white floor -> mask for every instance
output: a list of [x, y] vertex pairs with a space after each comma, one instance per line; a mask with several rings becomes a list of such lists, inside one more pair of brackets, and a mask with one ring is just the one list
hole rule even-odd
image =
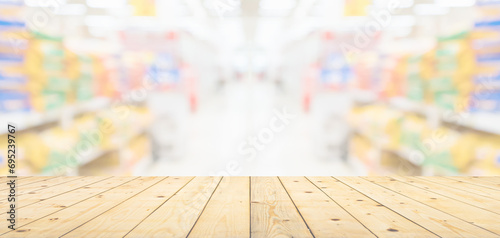
[[[354, 170], [340, 159], [338, 153], [326, 150], [328, 142], [337, 140], [332, 135], [345, 133], [345, 124], [335, 124], [333, 129], [325, 130], [326, 119], [330, 112], [324, 108], [336, 108], [328, 101], [317, 97], [310, 114], [302, 111], [300, 98], [292, 98], [276, 91], [273, 85], [264, 83], [233, 83], [225, 86], [224, 90], [211, 96], [207, 96], [200, 103], [197, 112], [193, 114], [187, 111], [179, 112], [167, 112], [173, 115], [168, 127], [158, 126], [155, 132], [167, 141], [168, 149], [162, 149], [161, 158], [150, 167], [145, 174], [150, 175], [190, 175], [205, 176], [209, 175], [258, 176], [329, 175], [355, 175]], [[281, 121], [277, 113], [285, 111], [294, 116]], [[156, 106], [171, 105], [165, 101]], [[252, 140], [257, 140], [257, 145], [253, 144]], [[331, 130], [340, 132], [333, 134]]]

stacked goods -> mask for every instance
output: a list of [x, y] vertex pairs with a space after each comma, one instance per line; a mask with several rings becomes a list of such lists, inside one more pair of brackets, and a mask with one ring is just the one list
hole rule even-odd
[[180, 81], [180, 74], [177, 63], [175, 59], [171, 54], [165, 53], [158, 53], [155, 58], [153, 62], [150, 67], [148, 72], [151, 79], [156, 84], [158, 89], [167, 89], [176, 86]]
[[424, 129], [421, 136], [423, 139], [420, 143], [419, 150], [424, 155], [423, 166], [434, 171], [434, 174], [449, 175], [456, 175], [458, 171], [457, 165], [459, 165], [455, 159], [452, 152], [452, 148], [456, 148], [460, 138], [461, 138], [461, 134], [454, 130], [444, 127], [440, 127], [436, 129], [432, 129], [428, 128]]
[[15, 112], [21, 112], [30, 110], [29, 94], [26, 90], [26, 86], [28, 81], [23, 72], [25, 59], [24, 54], [27, 44], [26, 36], [27, 31], [23, 19], [21, 18], [23, 9], [22, 1], [1, 1], [0, 4], [0, 113]]
[[130, 142], [122, 152], [123, 154], [122, 162], [124, 163], [123, 169], [128, 175], [133, 175], [131, 169], [140, 161], [146, 159], [150, 155], [151, 147], [151, 142], [148, 136], [144, 135], [140, 135], [134, 139], [130, 141]]
[[[100, 159], [92, 161], [78, 168], [78, 174], [82, 176], [109, 176], [110, 174], [114, 174], [114, 172], [121, 172], [116, 170], [120, 165], [120, 153], [117, 151], [112, 151], [105, 155]], [[118, 174], [123, 176], [123, 173]]]
[[426, 86], [426, 82], [421, 75], [421, 71], [420, 66], [421, 66], [422, 56], [408, 56], [406, 59], [406, 97], [413, 101], [420, 102], [424, 101]]
[[98, 77], [96, 65], [98, 63], [97, 59], [89, 55], [79, 54], [75, 54], [70, 52], [67, 60], [69, 79], [70, 77], [73, 83], [74, 93], [73, 97], [75, 101], [80, 102], [89, 100], [96, 96], [95, 93], [95, 89], [94, 80]]
[[381, 96], [384, 98], [389, 98], [402, 96], [403, 92], [403, 83], [405, 78], [403, 74], [404, 66], [403, 62], [400, 57], [397, 57], [388, 55], [381, 59], [381, 77], [380, 81], [381, 87]]
[[500, 137], [495, 135], [481, 134], [473, 132], [468, 132], [461, 135], [456, 142], [450, 149], [453, 158], [453, 162], [455, 166], [460, 172], [475, 175], [489, 176], [490, 175], [498, 175], [500, 172]]
[[347, 85], [348, 81], [352, 78], [352, 71], [351, 67], [346, 60], [343, 54], [337, 53], [331, 53], [326, 59], [321, 68], [320, 75], [320, 80], [322, 84], [328, 87], [335, 87], [337, 88], [342, 86]]
[[103, 134], [108, 136], [104, 136], [102, 145], [104, 149], [114, 148], [128, 141], [138, 134], [142, 133], [145, 128], [151, 123], [152, 119], [151, 113], [147, 107], [142, 107], [126, 105], [119, 105], [113, 109], [98, 114], [97, 119], [100, 125], [106, 125], [107, 128], [102, 129]]
[[422, 137], [422, 132], [427, 129], [427, 124], [424, 118], [420, 117], [421, 116], [411, 114], [407, 114], [401, 124], [401, 137], [400, 139], [401, 147], [407, 150], [421, 150], [421, 143], [425, 138]]
[[[354, 155], [370, 167], [374, 167], [378, 160], [375, 158], [385, 159], [384, 161], [380, 160], [383, 166], [387, 167], [391, 164], [397, 166], [403, 165], [412, 171], [399, 171], [398, 168], [392, 168], [393, 171], [398, 171], [398, 174], [412, 174], [417, 171], [413, 166], [405, 166], [411, 161], [415, 159], [423, 159], [419, 162], [424, 167], [430, 169], [440, 174], [456, 174], [458, 170], [463, 171], [470, 168], [471, 160], [474, 156], [464, 157], [464, 155], [471, 155], [472, 146], [464, 146], [464, 140], [467, 144], [467, 136], [445, 127], [440, 127], [436, 129], [431, 128], [425, 118], [410, 113], [406, 114], [400, 112], [387, 106], [381, 105], [369, 105], [371, 106], [355, 107], [352, 111], [349, 120], [358, 133], [352, 140], [351, 150]], [[403, 162], [394, 159], [395, 156], [403, 158]], [[422, 158], [412, 158], [412, 156], [418, 156]], [[376, 152], [378, 150], [378, 158]]]
[[148, 54], [140, 52], [125, 52], [122, 56], [122, 64], [125, 74], [121, 76], [123, 76], [121, 81], [124, 85], [125, 92], [129, 92], [136, 89], [143, 87], [144, 78], [146, 74], [147, 68], [147, 64], [151, 63], [152, 59], [152, 56]]
[[373, 144], [371, 140], [370, 140], [364, 136], [360, 135], [354, 135], [351, 141], [350, 146], [350, 150], [355, 158], [365, 164], [367, 168], [371, 170], [371, 172], [376, 173], [378, 165], [377, 150]]
[[476, 147], [472, 147], [473, 155], [470, 166], [467, 172], [471, 174], [482, 175], [496, 175], [500, 174], [500, 137], [496, 136], [484, 136], [480, 137], [476, 135], [478, 137], [474, 138], [477, 143]]
[[[417, 176], [422, 174], [422, 168], [412, 163], [411, 162], [400, 157], [398, 154], [391, 151], [388, 151], [381, 154], [380, 163], [382, 168], [386, 171], [385, 174], [395, 175], [393, 174], [404, 176]], [[379, 175], [381, 174], [376, 174]]]
[[98, 62], [95, 66], [95, 71], [99, 78], [95, 78], [99, 83], [98, 90], [98, 94], [112, 98], [116, 98], [120, 96], [123, 92], [127, 91], [122, 87], [121, 80], [123, 77], [123, 72], [120, 66], [120, 57], [117, 55], [103, 55], [98, 58]]
[[500, 112], [500, 89], [499, 85], [500, 79], [500, 17], [500, 2], [496, 1], [478, 1], [478, 14], [479, 18], [476, 22], [472, 34], [472, 41], [473, 48], [476, 58], [477, 68], [474, 73], [473, 84], [473, 93], [471, 96], [470, 108], [471, 112]]
[[[125, 116], [111, 109], [100, 112], [83, 115], [75, 119], [72, 125], [66, 128], [59, 126], [55, 126], [45, 129], [40, 132], [22, 132], [17, 141], [18, 146], [17, 153], [18, 168], [21, 169], [19, 174], [31, 174], [35, 173], [48, 174], [58, 174], [70, 171], [75, 168], [96, 158], [92, 157], [99, 154], [120, 149], [144, 131], [151, 121], [151, 115], [147, 108], [143, 107], [125, 106], [127, 111]], [[5, 172], [7, 166], [5, 159], [7, 155], [7, 151], [0, 152], [1, 165], [0, 170]], [[3, 142], [7, 143], [7, 139], [0, 141], [0, 146]], [[6, 144], [1, 148], [7, 148]], [[59, 143], [52, 143], [57, 140]]]
[[402, 117], [402, 114], [396, 110], [380, 105], [369, 105], [371, 106], [356, 107], [352, 110], [349, 119], [352, 127], [357, 128], [361, 133], [374, 139], [379, 145], [390, 149], [399, 147], [400, 129], [400, 125]]
[[457, 111], [462, 111], [467, 110], [467, 102], [472, 92], [472, 77], [475, 66], [474, 54], [471, 47], [470, 40], [470, 36], [469, 32], [463, 32], [456, 34], [438, 38], [438, 43], [435, 52], [435, 73], [429, 82], [429, 93], [434, 105], [438, 106], [439, 108]]
[[379, 55], [373, 52], [364, 52], [363, 57], [358, 59], [353, 67], [353, 75], [354, 73], [353, 82], [352, 87], [364, 90], [370, 90], [374, 91], [378, 93], [380, 85], [376, 83], [380, 81], [376, 72], [379, 60]]
[[66, 58], [68, 53], [63, 46], [62, 38], [47, 35], [40, 33], [34, 33], [32, 38], [29, 43], [28, 49], [26, 53], [26, 71], [29, 81], [28, 88], [30, 92], [32, 105], [35, 110], [42, 112], [59, 108], [66, 104], [72, 97], [72, 82], [69, 77], [66, 66]]
[[405, 75], [401, 79], [405, 81], [404, 86], [405, 95], [409, 100], [420, 103], [430, 103], [429, 87], [430, 79], [435, 70], [434, 67], [434, 59], [432, 51], [425, 54], [413, 55], [407, 55], [401, 59], [401, 63], [394, 70], [401, 75]]

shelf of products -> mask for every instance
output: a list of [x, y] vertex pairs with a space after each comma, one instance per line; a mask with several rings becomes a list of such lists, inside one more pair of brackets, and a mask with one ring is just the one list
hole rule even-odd
[[[29, 131], [19, 132], [18, 141], [19, 147], [17, 153], [18, 156], [19, 174], [64, 174], [71, 173], [79, 167], [88, 164], [97, 159], [107, 155], [113, 152], [121, 150], [127, 146], [129, 142], [144, 134], [146, 129], [152, 121], [152, 116], [147, 108], [140, 106], [128, 106], [128, 111], [126, 116], [117, 115], [112, 109], [103, 109], [99, 111], [84, 114], [74, 118], [73, 123], [65, 128], [59, 125], [54, 126], [50, 126], [39, 131]], [[2, 159], [2, 171], [6, 170], [7, 168], [5, 159]], [[2, 158], [6, 158], [6, 151], [1, 151]], [[1, 141], [7, 141], [5, 138]]]
[[[98, 171], [94, 165], [101, 163], [111, 163], [114, 167], [108, 168], [108, 172], [112, 170], [117, 174], [134, 174], [136, 164], [144, 164], [152, 156], [148, 135], [153, 116], [145, 103], [150, 92], [174, 89], [184, 90], [183, 74], [177, 52], [176, 41], [177, 35], [175, 31], [154, 34], [147, 31], [138, 31], [126, 29], [105, 37], [95, 37], [85, 25], [76, 25], [75, 37], [64, 30], [71, 25], [65, 23], [66, 15], [53, 14], [54, 23], [47, 27], [33, 27], [29, 22], [25, 22], [26, 16], [35, 10], [39, 10], [37, 3], [28, 4], [21, 1], [0, 1], [0, 122], [4, 125], [10, 123], [16, 126], [17, 160], [17, 175], [55, 175], [62, 174], [79, 175], [91, 172], [88, 168]], [[0, 149], [0, 170], [6, 174], [7, 151]], [[0, 144], [5, 148], [7, 132], [6, 128], [0, 128]], [[139, 47], [137, 39], [156, 41], [148, 47]], [[115, 159], [119, 162], [112, 164]]]
[[355, 155], [363, 160], [368, 161], [367, 165], [377, 170], [381, 162], [382, 153], [387, 152], [395, 155], [414, 165], [422, 168], [424, 173], [448, 175], [455, 175], [461, 173], [484, 175], [491, 175], [500, 173], [500, 136], [491, 134], [479, 134], [479, 132], [467, 130], [461, 131], [442, 125], [434, 127], [422, 116], [404, 112], [385, 105], [368, 105], [354, 108], [349, 120], [357, 133], [352, 142], [352, 150]]
[[[452, 24], [446, 20], [459, 15], [447, 15], [447, 19], [436, 17], [431, 20], [437, 24], [431, 27], [434, 31], [419, 29], [429, 24], [418, 20], [410, 36], [392, 39], [398, 46], [391, 49], [380, 47], [375, 43], [360, 52], [355, 61], [348, 61], [341, 49], [326, 42], [324, 55], [320, 60], [318, 84], [322, 85], [329, 78], [327, 72], [336, 72], [342, 79], [332, 80], [337, 83], [339, 88], [349, 91], [356, 106], [352, 110], [349, 119], [355, 132], [351, 144], [351, 156], [365, 163], [375, 173], [382, 173], [388, 168], [382, 168], [386, 157], [398, 157], [400, 161], [388, 167], [397, 167], [399, 163], [407, 162], [414, 166], [416, 171], [426, 175], [456, 175], [460, 174], [491, 175], [500, 173], [500, 121], [500, 43], [500, 1], [476, 1], [476, 5], [455, 11], [474, 17], [457, 20], [457, 24]], [[433, 42], [428, 48], [402, 43], [421, 36]], [[341, 34], [338, 38], [348, 38]]]

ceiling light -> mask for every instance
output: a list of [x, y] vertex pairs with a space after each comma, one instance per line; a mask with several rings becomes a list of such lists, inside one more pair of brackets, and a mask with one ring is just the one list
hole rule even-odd
[[294, 0], [261, 0], [260, 3], [260, 8], [266, 10], [290, 10], [294, 8], [296, 3], [296, 1]]
[[476, 4], [476, 0], [436, 0], [435, 2], [438, 6], [447, 7], [470, 7], [475, 5]]
[[417, 4], [416, 6], [415, 4], [414, 10], [415, 14], [420, 15], [445, 15], [450, 12], [448, 7], [444, 7], [434, 4]]
[[87, 7], [83, 4], [63, 4], [65, 5], [61, 5], [56, 11], [56, 14], [59, 15], [83, 15], [86, 13]]
[[119, 8], [123, 7], [127, 5], [127, 0], [86, 0], [86, 4], [90, 7], [95, 8]]

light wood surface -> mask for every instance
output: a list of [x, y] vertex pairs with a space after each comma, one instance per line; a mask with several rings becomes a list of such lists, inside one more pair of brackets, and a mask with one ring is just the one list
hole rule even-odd
[[[4, 222], [0, 229], [0, 236], [5, 237], [500, 237], [500, 198], [499, 177], [393, 177], [18, 177], [17, 230], [11, 231]], [[6, 217], [7, 199], [0, 199], [1, 212]], [[7, 185], [0, 189], [6, 195]], [[1, 176], [1, 181], [7, 182], [7, 178]]]

